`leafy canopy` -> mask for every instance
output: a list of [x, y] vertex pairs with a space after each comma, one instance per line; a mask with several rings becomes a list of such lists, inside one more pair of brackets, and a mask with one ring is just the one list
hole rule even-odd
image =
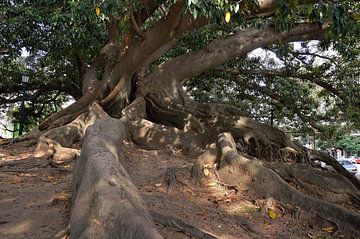
[[[287, 30], [299, 23], [315, 22], [328, 28], [328, 40], [313, 44], [304, 42], [300, 47], [293, 44], [279, 44], [265, 48], [266, 53], [277, 57], [249, 57], [235, 59], [220, 66], [216, 69], [210, 69], [188, 82], [187, 87], [189, 91], [197, 100], [211, 102], [224, 102], [236, 105], [254, 117], [265, 122], [274, 121], [277, 126], [286, 126], [287, 130], [300, 128], [306, 132], [311, 127], [326, 131], [343, 122], [350, 122], [351, 127], [358, 127], [359, 117], [359, 55], [360, 3], [353, 1], [298, 1], [282, 0], [274, 1], [276, 7], [268, 9], [261, 6], [262, 1], [250, 0], [237, 1], [225, 0], [186, 0], [184, 14], [189, 11], [195, 18], [206, 17], [211, 19], [211, 23], [202, 29], [190, 32], [181, 37], [177, 46], [167, 54], [159, 59], [152, 67], [174, 57], [200, 49], [214, 39], [226, 37], [236, 31], [255, 27], [274, 26], [279, 31]], [[141, 26], [141, 30], [145, 31], [158, 20], [164, 17], [169, 8], [175, 1], [156, 1], [159, 7], [153, 12], [141, 1], [96, 0], [68, 1], [24, 0], [20, 1], [1, 1], [0, 6], [1, 35], [0, 42], [0, 87], [4, 93], [0, 102], [6, 108], [21, 98], [21, 74], [25, 71], [20, 56], [24, 47], [30, 53], [27, 62], [30, 78], [28, 95], [33, 96], [30, 102], [40, 109], [56, 95], [56, 100], [65, 100], [64, 94], [77, 98], [81, 97], [83, 67], [79, 67], [79, 61], [86, 68], [99, 53], [108, 40], [107, 23], [113, 18], [117, 18], [117, 28], [120, 32], [117, 41], [121, 43], [131, 26], [131, 12], [147, 12], [151, 14]], [[335, 53], [330, 56], [325, 52], [329, 49]], [[308, 75], [309, 79], [299, 78], [299, 75]], [[326, 85], [332, 86], [336, 91], [329, 90]], [[320, 84], [315, 79], [319, 79], [327, 84]], [[272, 71], [278, 74], [268, 74]]]

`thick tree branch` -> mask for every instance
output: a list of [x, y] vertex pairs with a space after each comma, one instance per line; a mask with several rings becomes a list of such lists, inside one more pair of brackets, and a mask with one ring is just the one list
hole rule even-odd
[[181, 10], [184, 5], [184, 1], [180, 0], [171, 7], [167, 15], [144, 33], [144, 39], [139, 40], [129, 47], [127, 51], [115, 66], [110, 77], [110, 85], [114, 85], [116, 87], [111, 88], [111, 92], [100, 102], [102, 106], [106, 106], [118, 95], [121, 90], [124, 90], [125, 81], [128, 81], [134, 73], [149, 56], [174, 37], [174, 31], [178, 25], [181, 18]]
[[337, 65], [338, 62], [333, 58], [328, 56], [321, 55], [316, 53], [306, 52], [290, 51], [290, 53], [296, 57], [299, 56], [311, 56], [316, 57], [327, 60]]
[[322, 78], [322, 74], [321, 73], [315, 74], [317, 73], [308, 73], [294, 72], [290, 72], [285, 69], [286, 70], [280, 69], [276, 70], [268, 69], [259, 69], [255, 70], [241, 69], [235, 68], [225, 69], [221, 69], [221, 68], [218, 70], [226, 71], [232, 74], [233, 75], [252, 75], [259, 74], [266, 77], [290, 77], [296, 79], [305, 80], [313, 83], [321, 87], [334, 95], [339, 97], [340, 98], [344, 98], [341, 92], [337, 89], [327, 82], [321, 79]]
[[[174, 81], [180, 84], [185, 80], [198, 75], [207, 69], [212, 68], [229, 60], [240, 57], [257, 48], [270, 45], [279, 41], [284, 42], [318, 39], [323, 39], [325, 36], [325, 29], [321, 28], [318, 24], [300, 24], [286, 32], [279, 33], [271, 27], [267, 27], [264, 29], [253, 29], [235, 32], [234, 34], [222, 39], [215, 40], [201, 50], [195, 52], [191, 52], [167, 61], [149, 76], [149, 80], [154, 81], [154, 87], [159, 88], [164, 87], [164, 83], [171, 87], [174, 85]], [[162, 81], [156, 80], [157, 79], [162, 79]], [[181, 65], [181, 68], [177, 67]]]
[[141, 33], [141, 37], [143, 38], [145, 37], [143, 33], [140, 29], [140, 28], [145, 21], [153, 14], [155, 10], [159, 8], [159, 3], [158, 1], [150, 0], [142, 0], [139, 5], [142, 7], [141, 10], [135, 12], [132, 8], [131, 11], [131, 16], [129, 24], [130, 24], [130, 29], [128, 33], [123, 37], [123, 40], [121, 48], [125, 50], [125, 52], [129, 45], [133, 44], [134, 36], [137, 32], [134, 27], [134, 26], [138, 27]]
[[[27, 89], [27, 91], [31, 92], [36, 91], [36, 93], [34, 94], [40, 95], [49, 92], [55, 91], [59, 91], [70, 95], [76, 99], [81, 95], [81, 91], [79, 90], [77, 86], [69, 84], [65, 84], [53, 82], [48, 84], [44, 83], [40, 83], [39, 81], [28, 84]], [[17, 85], [12, 85], [0, 86], [0, 92], [5, 95], [8, 94], [19, 94], [19, 92], [21, 92], [23, 88], [24, 87], [19, 84], [15, 84]], [[21, 101], [21, 97], [18, 97], [19, 100], [11, 100], [7, 102], [0, 100], [0, 104], [8, 103], [12, 103], [16, 102]], [[6, 98], [2, 97], [3, 100]], [[28, 97], [30, 97], [31, 98], [30, 94]]]
[[143, 38], [144, 38], [144, 34], [138, 25], [134, 16], [133, 5], [133, 1], [131, 0], [129, 2], [130, 8], [129, 6], [130, 10], [129, 12], [132, 25], [133, 29]]
[[110, 16], [109, 20], [107, 20], [105, 21], [108, 34], [108, 42], [111, 43], [115, 43], [117, 39], [119, 34], [118, 25], [118, 19], [113, 16]]

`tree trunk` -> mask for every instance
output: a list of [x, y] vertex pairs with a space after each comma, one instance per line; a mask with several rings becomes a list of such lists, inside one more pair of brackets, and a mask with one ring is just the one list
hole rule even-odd
[[[37, 155], [51, 157], [54, 153], [56, 142], [65, 147], [69, 147], [77, 141], [83, 141], [81, 152], [74, 174], [73, 189], [73, 206], [70, 222], [70, 235], [75, 238], [163, 238], [157, 231], [149, 213], [144, 206], [138, 192], [122, 165], [122, 140], [127, 139], [144, 148], [163, 148], [168, 145], [181, 149], [185, 153], [198, 156], [216, 142], [217, 149], [205, 157], [200, 157], [194, 165], [193, 174], [197, 181], [201, 181], [203, 166], [207, 164], [216, 164], [221, 180], [228, 184], [233, 182], [260, 198], [274, 198], [280, 203], [300, 208], [306, 212], [334, 223], [341, 232], [350, 236], [359, 236], [360, 215], [336, 205], [352, 198], [356, 208], [360, 208], [359, 186], [355, 183], [343, 190], [338, 197], [334, 196], [335, 192], [325, 193], [316, 193], [315, 189], [326, 189], [328, 185], [323, 185], [316, 180], [314, 175], [318, 176], [324, 183], [335, 182], [339, 185], [351, 184], [348, 179], [355, 181], [341, 170], [336, 177], [323, 173], [315, 174], [314, 165], [305, 148], [293, 142], [281, 131], [269, 125], [256, 122], [234, 107], [218, 104], [204, 104], [196, 102], [187, 95], [183, 88], [184, 82], [207, 69], [223, 63], [234, 58], [243, 56], [253, 49], [280, 41], [286, 42], [307, 39], [318, 39], [323, 37], [324, 30], [315, 24], [301, 24], [286, 32], [280, 33], [269, 28], [236, 32], [227, 38], [216, 40], [197, 52], [191, 52], [169, 60], [161, 64], [148, 75], [144, 75], [144, 68], [171, 49], [176, 42], [175, 38], [192, 27], [198, 27], [206, 21], [191, 19], [187, 14], [181, 15], [183, 1], [178, 1], [169, 11], [166, 16], [145, 32], [143, 38], [134, 38], [130, 45], [115, 46], [113, 42], [103, 48], [99, 62], [95, 61], [85, 74], [83, 86], [84, 96], [68, 108], [54, 115], [40, 125], [39, 129], [44, 131], [37, 148]], [[116, 61], [110, 63], [105, 56], [111, 52], [116, 54]], [[97, 78], [96, 71], [105, 67], [105, 73], [102, 79]], [[297, 188], [290, 186], [291, 177], [296, 177]], [[311, 177], [307, 182], [300, 172], [308, 172]], [[142, 77], [134, 77], [135, 73]], [[339, 174], [346, 175], [347, 179]]]

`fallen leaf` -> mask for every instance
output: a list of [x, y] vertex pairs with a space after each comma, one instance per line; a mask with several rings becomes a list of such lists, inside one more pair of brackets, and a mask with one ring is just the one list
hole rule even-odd
[[95, 10], [96, 16], [99, 16], [101, 11], [100, 8], [101, 7], [96, 6]]
[[306, 235], [311, 239], [314, 239], [316, 237], [310, 233]]
[[212, 187], [216, 185], [216, 183], [215, 182], [210, 182], [212, 183], [209, 183], [205, 186], [209, 187]]
[[204, 168], [203, 171], [205, 176], [209, 176], [210, 174], [209, 170], [206, 168]]
[[57, 199], [61, 201], [67, 201], [67, 197], [64, 195], [59, 195], [58, 197], [57, 195]]
[[274, 212], [270, 210], [268, 213], [268, 214], [271, 219], [275, 219], [276, 217], [276, 216], [275, 212]]
[[225, 19], [226, 23], [229, 23], [230, 21], [231, 15], [229, 11], [228, 10], [225, 14]]
[[188, 189], [185, 190], [185, 191], [191, 193], [194, 197], [195, 195], [195, 194], [192, 190]]
[[213, 168], [216, 166], [212, 164], [206, 164], [202, 167], [207, 168]]
[[332, 230], [335, 228], [331, 227], [324, 227], [323, 226], [322, 231], [330, 233], [334, 231]]

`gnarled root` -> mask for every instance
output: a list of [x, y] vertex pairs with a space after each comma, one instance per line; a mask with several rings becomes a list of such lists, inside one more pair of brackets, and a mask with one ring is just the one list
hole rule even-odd
[[181, 108], [173, 104], [171, 106], [162, 100], [158, 99], [158, 97], [149, 94], [145, 99], [146, 101], [146, 106], [147, 112], [149, 119], [155, 122], [163, 124], [169, 126], [173, 126], [186, 132], [190, 132], [192, 131], [196, 133], [204, 133], [204, 128], [201, 122], [184, 108]]
[[42, 158], [46, 158], [47, 159], [52, 158], [52, 163], [56, 164], [60, 164], [70, 162], [72, 161], [80, 155], [80, 151], [76, 149], [62, 147], [59, 143], [54, 140], [48, 138], [44, 136], [41, 136], [34, 154], [34, 157]]
[[335, 159], [329, 155], [325, 153], [314, 150], [308, 150], [309, 158], [313, 161], [317, 160], [326, 163], [326, 164], [331, 166], [340, 174], [344, 176], [349, 180], [353, 183], [352, 184], [356, 186], [359, 191], [360, 189], [360, 181], [358, 180], [343, 167]]
[[281, 131], [269, 125], [257, 122], [235, 108], [227, 105], [207, 104], [194, 103], [187, 103], [195, 106], [188, 105], [190, 109], [195, 107], [192, 114], [197, 118], [210, 130], [215, 130], [219, 133], [224, 132], [231, 132], [235, 140], [236, 145], [239, 150], [257, 158], [267, 161], [287, 161], [305, 163], [310, 163], [305, 150], [302, 146], [293, 142]]
[[34, 157], [41, 158], [48, 158], [52, 157], [56, 161], [70, 161], [79, 155], [79, 150], [71, 148], [73, 144], [81, 140], [83, 137], [87, 128], [91, 125], [100, 117], [104, 114], [107, 114], [102, 111], [101, 107], [95, 103], [89, 107], [86, 112], [78, 116], [75, 120], [68, 124], [58, 127], [52, 128], [54, 126], [49, 126], [51, 129], [44, 133], [39, 137], [38, 143], [34, 153]]
[[236, 149], [236, 145], [230, 133], [220, 133], [218, 139], [218, 145], [219, 149], [220, 167], [218, 171], [218, 175], [223, 182], [230, 184], [236, 184], [240, 190], [245, 189], [255, 196], [263, 198], [268, 198], [272, 197], [282, 204], [295, 206], [301, 209], [308, 220], [316, 218], [316, 220], [322, 219], [322, 221], [328, 223], [330, 222], [337, 227], [338, 230], [350, 237], [355, 237], [360, 236], [360, 214], [346, 209], [342, 207], [320, 199], [313, 198], [297, 190], [286, 182], [276, 173], [272, 170], [267, 168], [259, 161], [243, 153], [239, 154]]
[[[156, 227], [144, 205], [140, 197], [140, 193], [131, 181], [130, 177], [120, 162], [123, 157], [121, 143], [127, 136], [125, 124], [123, 119], [117, 120], [108, 116], [103, 112], [95, 124], [88, 128], [85, 135], [81, 154], [75, 168], [74, 173], [72, 196], [73, 202], [73, 207], [70, 219], [70, 234], [72, 238], [138, 238], [161, 239], [162, 237], [157, 231]], [[97, 105], [100, 111], [101, 107]]]
[[139, 146], [149, 149], [156, 149], [165, 148], [165, 146], [170, 145], [175, 148], [181, 149], [184, 153], [189, 154], [193, 154], [198, 155], [205, 146], [216, 136], [212, 133], [207, 133], [195, 135], [188, 133], [182, 131], [176, 128], [157, 124], [144, 119], [140, 120], [134, 121], [128, 121], [128, 127], [131, 139], [135, 143]]
[[1, 138], [0, 136], [0, 146], [3, 145], [14, 144], [12, 143], [21, 142], [35, 140], [41, 135], [41, 133], [38, 128], [34, 128], [30, 133], [26, 134], [14, 139], [12, 138]]
[[217, 166], [217, 149], [215, 144], [211, 144], [206, 151], [201, 154], [197, 159], [193, 166], [192, 167], [191, 172], [192, 178], [194, 183], [200, 183], [202, 179], [207, 173], [208, 168], [216, 168]]
[[327, 201], [339, 204], [347, 204], [352, 201], [350, 206], [354, 206], [360, 208], [360, 204], [356, 200], [360, 193], [354, 185], [346, 178], [342, 175], [337, 173], [325, 172], [306, 164], [265, 163], [266, 167], [273, 169], [283, 179], [300, 191], [310, 196], [327, 200]]

